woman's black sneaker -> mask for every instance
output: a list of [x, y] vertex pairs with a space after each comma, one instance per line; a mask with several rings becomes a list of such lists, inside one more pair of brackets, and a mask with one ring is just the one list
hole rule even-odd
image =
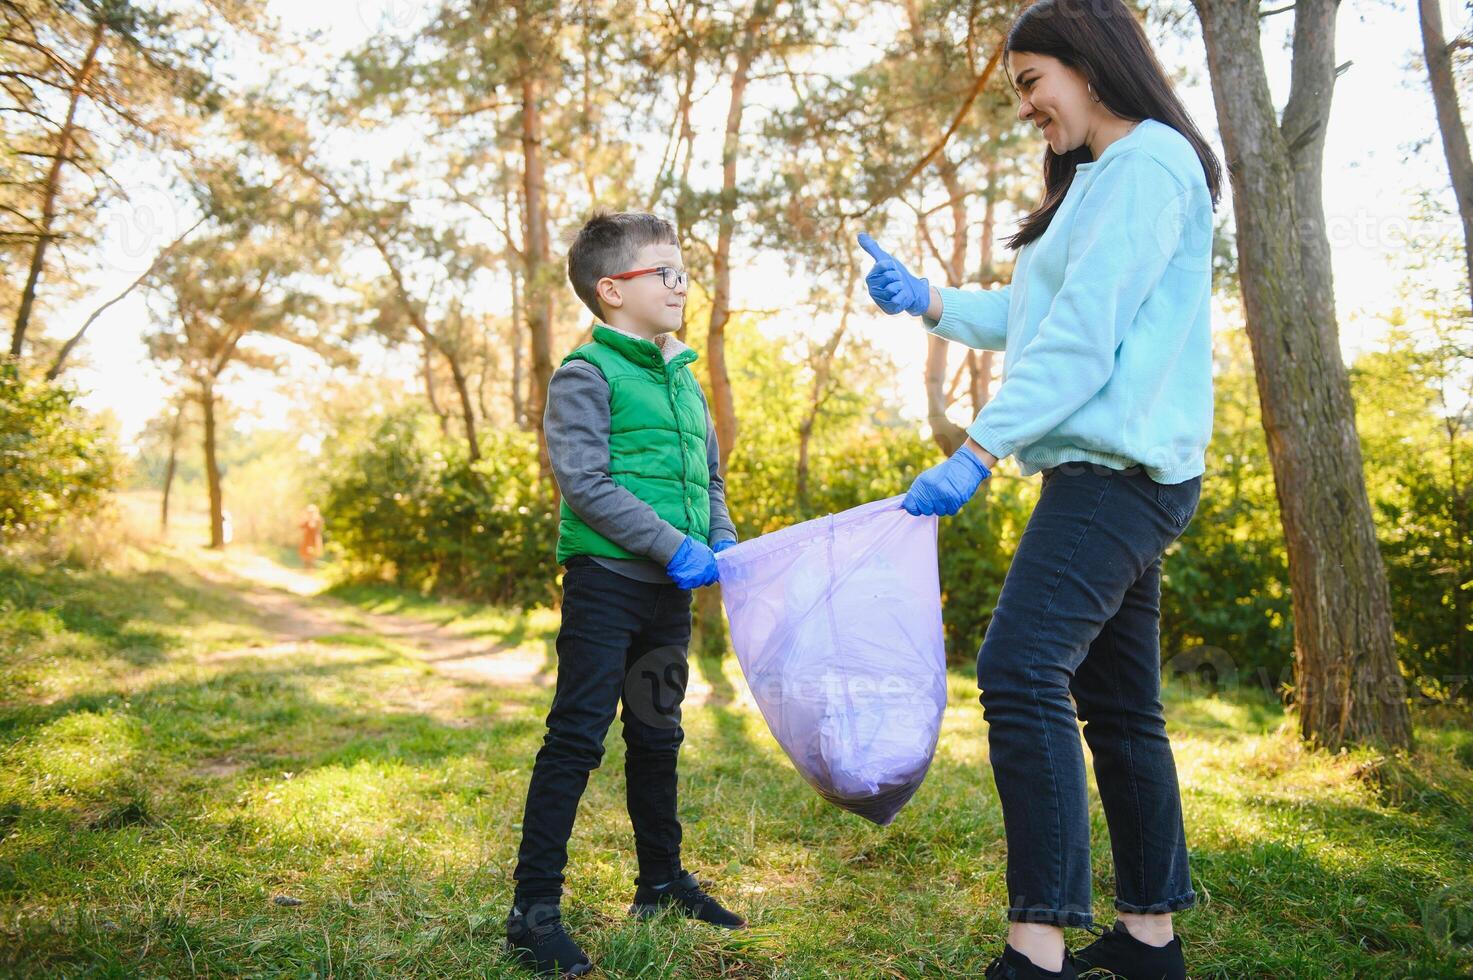
[[1088, 976], [1087, 970], [1106, 970], [1112, 976], [1127, 980], [1185, 980], [1186, 974], [1182, 945], [1179, 936], [1173, 936], [1171, 942], [1161, 947], [1152, 946], [1137, 939], [1129, 933], [1123, 923], [1117, 919], [1111, 931], [1073, 955], [1082, 976]]
[[987, 980], [1075, 980], [1078, 976], [1070, 956], [1066, 949], [1061, 971], [1045, 971], [1036, 965], [1024, 955], [1009, 945], [1005, 945], [1003, 954], [992, 961], [986, 969], [984, 975]]
[[506, 947], [509, 954], [537, 973], [544, 975], [550, 974], [561, 978], [582, 976], [592, 970], [592, 963], [584, 952], [562, 927], [560, 905], [555, 902], [531, 903], [525, 907], [514, 906], [506, 921]]
[[639, 884], [629, 914], [639, 918], [651, 918], [667, 908], [675, 908], [685, 917], [709, 923], [725, 929], [743, 929], [747, 924], [744, 919], [724, 908], [703, 890], [693, 875], [685, 871], [678, 878], [664, 886]]

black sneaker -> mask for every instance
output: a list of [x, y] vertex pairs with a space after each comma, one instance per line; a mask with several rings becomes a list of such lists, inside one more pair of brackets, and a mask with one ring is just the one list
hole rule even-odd
[[984, 976], [990, 980], [1077, 980], [1078, 974], [1067, 950], [1065, 952], [1061, 971], [1046, 971], [1036, 965], [1024, 955], [1009, 945], [1005, 945], [1003, 954], [992, 961], [985, 970]]
[[1155, 947], [1140, 941], [1130, 934], [1122, 922], [1117, 919], [1111, 931], [1103, 933], [1100, 938], [1074, 955], [1075, 962], [1082, 974], [1089, 970], [1109, 971], [1108, 975], [1118, 977], [1122, 980], [1185, 980], [1186, 974], [1182, 945], [1179, 936], [1173, 936], [1171, 942], [1161, 947]]
[[560, 978], [582, 976], [592, 970], [592, 963], [585, 953], [566, 932], [561, 924], [560, 905], [556, 902], [537, 902], [524, 907], [514, 906], [506, 921], [506, 949], [510, 955], [539, 974], [552, 974]]
[[746, 927], [746, 921], [723, 907], [703, 890], [692, 874], [684, 871], [677, 879], [662, 888], [639, 883], [629, 913], [638, 918], [651, 918], [666, 908], [674, 907], [685, 917], [709, 923], [725, 929], [741, 929]]

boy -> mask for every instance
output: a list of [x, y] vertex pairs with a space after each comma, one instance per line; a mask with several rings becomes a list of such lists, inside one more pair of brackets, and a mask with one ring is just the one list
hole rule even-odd
[[690, 629], [691, 589], [717, 581], [715, 553], [735, 543], [736, 533], [726, 508], [714, 427], [700, 387], [687, 366], [698, 355], [673, 335], [681, 327], [687, 280], [674, 227], [652, 214], [599, 212], [581, 229], [568, 254], [568, 274], [574, 290], [598, 319], [592, 341], [569, 354], [550, 380], [544, 426], [551, 465], [562, 495], [556, 560], [565, 566], [556, 687], [543, 745], [536, 757], [526, 803], [513, 908], [507, 919], [507, 949], [538, 971], [578, 977], [591, 969], [591, 961], [561, 926], [559, 904], [575, 811], [591, 770], [600, 766], [606, 732], [621, 702], [628, 804], [639, 869], [631, 914], [645, 918], [665, 908], [726, 928], [742, 928], [746, 923], [705, 894], [680, 862], [681, 829], [676, 810], [677, 754], [684, 735], [679, 724]]

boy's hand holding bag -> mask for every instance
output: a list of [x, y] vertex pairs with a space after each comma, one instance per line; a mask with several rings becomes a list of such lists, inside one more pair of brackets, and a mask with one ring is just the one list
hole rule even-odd
[[693, 589], [712, 584], [718, 580], [718, 570], [714, 551], [703, 543], [688, 535], [665, 569], [677, 586], [683, 589]]

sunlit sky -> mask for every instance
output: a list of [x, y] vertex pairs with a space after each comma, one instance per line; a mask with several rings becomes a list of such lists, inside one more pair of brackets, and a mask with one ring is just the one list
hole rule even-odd
[[[1338, 26], [1336, 60], [1353, 64], [1337, 82], [1325, 156], [1324, 203], [1331, 242], [1343, 347], [1348, 357], [1375, 343], [1383, 330], [1381, 315], [1397, 305], [1404, 258], [1398, 254], [1400, 239], [1410, 228], [1407, 216], [1420, 193], [1430, 190], [1451, 203], [1452, 195], [1439, 143], [1425, 141], [1435, 130], [1434, 110], [1422, 71], [1413, 67], [1421, 53], [1415, 3], [1360, 3], [1342, 8]], [[137, 294], [112, 307], [90, 328], [77, 367], [66, 374], [87, 393], [83, 404], [116, 414], [125, 446], [162, 407], [170, 385], [149, 363], [142, 342], [151, 314]], [[82, 300], [49, 316], [54, 332], [69, 334], [97, 305], [123, 288], [149, 264], [155, 251], [190, 224], [157, 176], [140, 170], [132, 175], [135, 203], [108, 225], [101, 264], [81, 276], [96, 288]], [[289, 32], [318, 31], [324, 61], [360, 44], [381, 22], [400, 30], [412, 28], [424, 7], [418, 0], [273, 0], [272, 12]], [[917, 320], [873, 314], [851, 320], [854, 329], [887, 350], [897, 362], [898, 393], [908, 415], [924, 417], [923, 347]], [[283, 427], [291, 401], [282, 391], [322, 370], [314, 358], [304, 353], [281, 378], [247, 372], [231, 378], [222, 391], [248, 425]], [[746, 253], [739, 244], [734, 259], [734, 306], [768, 309], [797, 305], [805, 293], [778, 256]], [[1169, 69], [1189, 68], [1193, 74], [1179, 89], [1190, 112], [1221, 153], [1201, 39], [1160, 41], [1159, 54]], [[1274, 95], [1280, 106], [1287, 93], [1289, 14], [1266, 21], [1265, 50]], [[369, 353], [359, 370], [410, 377], [419, 369], [419, 354], [413, 348], [399, 355]], [[725, 92], [717, 88], [697, 115], [697, 125], [715, 133], [725, 111]], [[1447, 35], [1455, 35], [1466, 15], [1452, 0], [1442, 0]], [[769, 332], [777, 343], [796, 318], [786, 317]], [[808, 317], [797, 328], [818, 331], [830, 325]], [[1216, 327], [1234, 325], [1220, 314]], [[958, 406], [957, 421], [970, 421]], [[1473, 106], [1463, 105], [1465, 122]]]

